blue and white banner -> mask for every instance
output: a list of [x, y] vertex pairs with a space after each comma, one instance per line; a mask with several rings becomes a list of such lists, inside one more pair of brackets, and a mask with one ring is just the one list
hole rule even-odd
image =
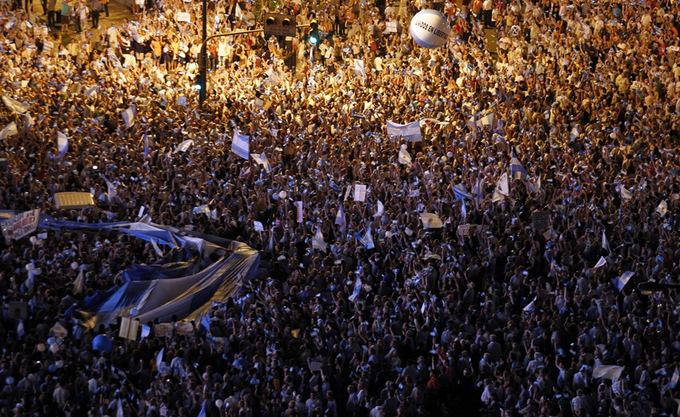
[[239, 133], [237, 129], [234, 132], [231, 149], [235, 154], [244, 159], [247, 160], [249, 159], [249, 136]]
[[422, 135], [420, 125], [420, 121], [416, 121], [405, 124], [400, 124], [389, 121], [387, 123], [387, 132], [388, 136], [402, 137], [408, 141], [422, 141]]

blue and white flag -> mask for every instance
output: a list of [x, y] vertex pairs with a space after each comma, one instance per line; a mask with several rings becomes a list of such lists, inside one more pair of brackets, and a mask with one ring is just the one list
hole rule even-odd
[[251, 153], [250, 155], [256, 163], [260, 165], [264, 168], [267, 173], [271, 172], [272, 169], [270, 164], [264, 152], [260, 153], [262, 154]]
[[510, 174], [513, 179], [521, 179], [523, 180], [528, 179], [528, 174], [527, 172], [513, 152], [511, 157], [510, 168]]
[[117, 410], [116, 417], [125, 417], [124, 411], [121, 398], [120, 400], [119, 398], [117, 401]]
[[205, 399], [202, 403], [202, 406], [199, 413], [198, 417], [206, 417], [206, 401]]
[[603, 267], [607, 262], [606, 260], [602, 255], [596, 264], [593, 268], [593, 269], [597, 269]]
[[162, 348], [158, 353], [156, 356], [156, 362], [157, 370], [160, 370], [161, 367], [163, 362], [164, 348]]
[[605, 231], [605, 230], [603, 227], [602, 234], [602, 241], [601, 245], [602, 249], [606, 250], [607, 252], [611, 252], [610, 245], [607, 238]]
[[366, 250], [370, 250], [375, 248], [373, 240], [371, 234], [371, 226], [369, 225], [364, 235], [362, 237], [358, 232], [356, 235], [357, 240], [364, 246]]
[[209, 314], [205, 314], [201, 317], [200, 322], [200, 326], [204, 328], [206, 332], [206, 333], [210, 333], [210, 318]]
[[69, 139], [66, 135], [59, 131], [57, 133], [57, 137], [58, 157], [60, 158], [64, 156], [68, 151], [69, 147]]
[[467, 218], [467, 210], [464, 198], [463, 200], [459, 201], [461, 202], [461, 222], [465, 222], [465, 221]]
[[421, 127], [420, 126], [420, 121], [416, 121], [405, 124], [400, 124], [389, 121], [387, 123], [387, 135], [395, 137], [402, 137], [408, 141], [421, 141], [422, 139]]
[[635, 272], [629, 271], [625, 271], [621, 276], [617, 277], [614, 281], [615, 286], [616, 286], [619, 291], [622, 291], [630, 279], [634, 276]]
[[406, 145], [401, 145], [401, 147], [398, 153], [398, 161], [400, 164], [410, 166], [412, 163], [412, 159], [410, 154], [409, 153], [406, 149]]
[[336, 215], [334, 224], [339, 226], [340, 230], [343, 235], [345, 234], [345, 228], [346, 222], [344, 210], [343, 205], [341, 204], [338, 209]]
[[107, 186], [107, 197], [109, 202], [111, 202], [117, 195], [117, 187], [113, 182], [109, 181], [107, 177], [102, 175], [103, 178]]
[[246, 160], [250, 159], [249, 158], [249, 136], [240, 133], [235, 129], [233, 137], [231, 150], [240, 157]]
[[356, 300], [360, 293], [363, 285], [361, 280], [360, 277], [357, 277], [354, 285], [352, 294], [348, 297], [349, 301], [353, 302]]
[[454, 195], [456, 199], [456, 200], [464, 202], [465, 199], [472, 199], [472, 195], [467, 191], [464, 185], [465, 184], [459, 183], [458, 185], [454, 185], [453, 188]]
[[482, 181], [481, 176], [478, 175], [475, 185], [473, 189], [474, 200], [477, 207], [481, 206], [482, 197], [483, 199], [482, 192]]
[[533, 312], [535, 309], [535, 303], [537, 299], [537, 297], [534, 297], [530, 303], [526, 305], [523, 309], [524, 312]]

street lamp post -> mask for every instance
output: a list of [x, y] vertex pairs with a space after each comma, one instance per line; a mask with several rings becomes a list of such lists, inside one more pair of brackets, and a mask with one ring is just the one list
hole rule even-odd
[[[237, 31], [215, 34], [216, 35], [207, 36], [207, 13], [206, 0], [203, 0], [203, 38], [200, 52], [199, 65], [199, 105], [202, 106], [207, 97], [207, 60], [206, 47], [208, 42], [214, 38], [256, 33], [263, 32], [265, 29], [258, 29]], [[297, 29], [309, 27], [309, 24], [295, 26]]]

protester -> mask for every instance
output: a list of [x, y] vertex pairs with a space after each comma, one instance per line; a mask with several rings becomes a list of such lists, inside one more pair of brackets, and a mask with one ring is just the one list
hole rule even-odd
[[[414, 44], [408, 34], [409, 17], [425, 5], [408, 1], [398, 10], [353, 2], [284, 2], [277, 11], [294, 11], [300, 24], [316, 18], [322, 33], [337, 26], [313, 53], [304, 36], [291, 44], [253, 34], [214, 40], [206, 103], [199, 107], [200, 2], [167, 1], [105, 31], [80, 33], [69, 45], [27, 13], [2, 2], [0, 127], [16, 124], [1, 135], [0, 156], [8, 161], [0, 177], [0, 208], [21, 212], [36, 208], [56, 218], [93, 223], [138, 220], [142, 206], [152, 222], [241, 241], [262, 252], [261, 272], [188, 332], [173, 322], [173, 337], [150, 336], [131, 342], [118, 337], [119, 322], [88, 329], [76, 314], [92, 296], [123, 284], [123, 270], [163, 259], [152, 244], [116, 232], [42, 231], [0, 246], [0, 286], [4, 304], [0, 326], [0, 414], [19, 416], [282, 416], [641, 416], [676, 415], [680, 356], [677, 291], [643, 294], [635, 289], [639, 282], [676, 283], [680, 275], [678, 149], [680, 141], [680, 23], [675, 2], [515, 1], [444, 3], [453, 30], [447, 46], [429, 51]], [[258, 11], [252, 4], [215, 1], [209, 15], [210, 34], [253, 27]], [[53, 194], [64, 191], [90, 191], [98, 207], [74, 211], [56, 209]], [[418, 141], [387, 135], [387, 121], [401, 134]], [[243, 159], [233, 137], [248, 145]], [[64, 1], [63, 18], [76, 12]]]

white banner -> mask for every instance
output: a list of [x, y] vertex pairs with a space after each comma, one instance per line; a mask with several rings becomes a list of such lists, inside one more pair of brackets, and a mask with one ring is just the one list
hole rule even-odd
[[1, 228], [6, 240], [9, 241], [13, 239], [17, 240], [35, 231], [38, 225], [40, 214], [40, 209], [35, 209], [21, 213], [4, 222], [0, 223]]
[[388, 120], [387, 125], [387, 132], [388, 136], [400, 136], [409, 141], [422, 141], [422, 135], [419, 121], [417, 121], [405, 124], [398, 124]]

